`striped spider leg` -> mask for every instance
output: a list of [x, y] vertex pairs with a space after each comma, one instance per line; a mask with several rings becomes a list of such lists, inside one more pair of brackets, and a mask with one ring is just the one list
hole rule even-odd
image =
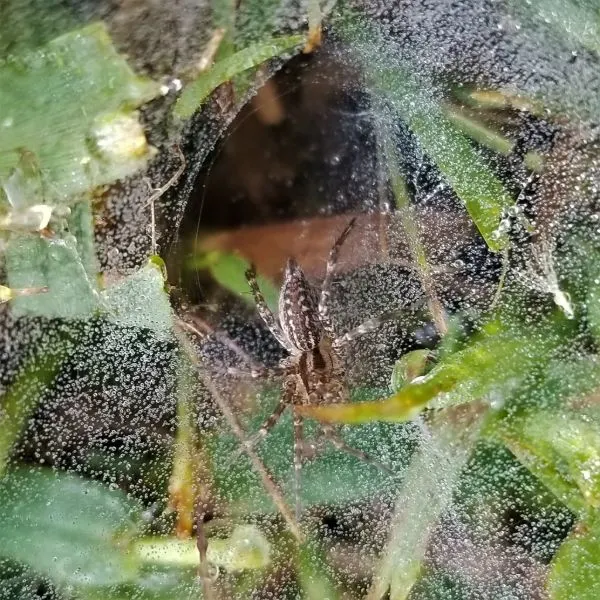
[[[260, 316], [266, 325], [288, 354], [275, 369], [261, 368], [252, 368], [248, 374], [255, 378], [283, 377], [283, 392], [279, 403], [254, 436], [244, 442], [242, 450], [251, 448], [266, 436], [271, 428], [276, 424], [286, 408], [290, 407], [293, 416], [296, 519], [300, 517], [300, 474], [307, 447], [303, 438], [303, 417], [297, 412], [296, 407], [303, 404], [326, 404], [346, 401], [348, 393], [344, 382], [345, 372], [340, 349], [349, 342], [364, 334], [374, 330], [388, 315], [368, 321], [340, 337], [336, 338], [329, 312], [329, 303], [332, 282], [340, 249], [355, 223], [354, 218], [334, 243], [329, 255], [325, 278], [319, 293], [311, 286], [299, 265], [291, 257], [287, 263], [279, 298], [279, 320], [269, 309], [259, 288], [254, 268], [248, 269], [246, 276]], [[361, 451], [347, 445], [331, 425], [320, 425], [320, 432], [323, 439], [335, 447], [383, 470], [391, 472], [389, 468]], [[229, 373], [241, 375], [240, 371], [229, 369]]]

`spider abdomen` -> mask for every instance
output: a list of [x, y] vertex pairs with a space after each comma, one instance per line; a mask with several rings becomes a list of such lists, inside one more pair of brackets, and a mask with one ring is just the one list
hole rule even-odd
[[293, 348], [300, 352], [308, 351], [318, 346], [322, 336], [322, 327], [319, 316], [317, 299], [314, 291], [303, 272], [294, 259], [289, 259], [285, 271], [279, 299], [279, 318], [282, 330]]

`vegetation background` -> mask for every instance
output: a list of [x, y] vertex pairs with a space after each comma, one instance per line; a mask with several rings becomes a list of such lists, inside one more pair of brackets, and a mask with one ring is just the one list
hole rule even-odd
[[[0, 599], [356, 598], [381, 599], [598, 599], [600, 592], [600, 417], [598, 400], [600, 315], [598, 152], [600, 14], [595, 2], [583, 0], [362, 2], [246, 0], [111, 2], [6, 0], [0, 11]], [[256, 318], [243, 273], [251, 261], [257, 265], [266, 301], [275, 308], [282, 269], [294, 255], [314, 282], [321, 280], [330, 245], [353, 215], [358, 223], [341, 257], [334, 293], [334, 316], [341, 331], [382, 313], [393, 317], [349, 351], [347, 373], [352, 403], [304, 408], [308, 418], [334, 422], [348, 443], [386, 461], [395, 477], [331, 448], [320, 450], [303, 470], [301, 523], [293, 518], [292, 426], [287, 416], [255, 451], [235, 455], [241, 439], [258, 428], [280, 397], [278, 382], [259, 385], [228, 375], [228, 368], [251, 360], [273, 366], [283, 355]]]

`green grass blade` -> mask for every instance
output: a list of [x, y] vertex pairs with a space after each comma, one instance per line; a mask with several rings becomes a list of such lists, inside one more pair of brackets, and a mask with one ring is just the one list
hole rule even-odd
[[399, 118], [406, 122], [418, 139], [424, 153], [431, 157], [464, 204], [470, 216], [491, 250], [499, 251], [507, 244], [507, 238], [499, 229], [506, 209], [513, 204], [513, 199], [473, 145], [444, 115], [440, 104], [431, 91], [431, 84], [421, 79], [387, 50], [389, 43], [376, 27], [353, 15], [340, 23], [341, 33], [346, 37], [366, 74], [367, 86], [376, 101], [376, 113], [384, 120], [383, 127], [393, 132], [395, 122]]
[[427, 406], [432, 404], [438, 409], [482, 399], [492, 390], [499, 395], [514, 388], [515, 384], [528, 374], [532, 368], [540, 366], [547, 359], [550, 352], [560, 341], [560, 337], [549, 326], [545, 329], [520, 330], [494, 320], [464, 349], [445, 357], [421, 380], [407, 384], [390, 397], [379, 401], [321, 406], [306, 406], [298, 408], [299, 412], [321, 421], [351, 423], [363, 423], [371, 421], [404, 421], [412, 419]]
[[477, 417], [471, 427], [463, 430], [453, 422], [441, 423], [426, 436], [407, 469], [401, 490], [398, 496], [389, 539], [374, 577], [367, 600], [379, 600], [385, 597], [389, 589], [389, 600], [406, 600], [420, 575], [431, 533], [442, 513], [451, 502], [453, 489], [479, 434], [482, 417]]
[[303, 36], [297, 35], [291, 35], [272, 39], [254, 44], [227, 57], [217, 63], [209, 70], [201, 74], [197, 79], [186, 86], [183, 91], [175, 106], [174, 112], [177, 117], [184, 119], [191, 117], [213, 91], [219, 86], [247, 70], [257, 66], [268, 60], [293, 50], [300, 46], [304, 40]]
[[489, 148], [498, 153], [507, 156], [514, 151], [515, 143], [490, 127], [476, 119], [453, 107], [447, 106], [444, 110], [445, 117], [460, 131], [478, 143]]

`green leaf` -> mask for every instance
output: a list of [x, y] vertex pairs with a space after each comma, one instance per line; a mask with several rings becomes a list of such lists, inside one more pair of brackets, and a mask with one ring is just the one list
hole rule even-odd
[[134, 582], [107, 587], [92, 587], [78, 588], [75, 600], [202, 600], [203, 596], [200, 583], [197, 577], [197, 559], [195, 568], [165, 568], [154, 565], [145, 565]]
[[5, 473], [11, 451], [45, 390], [56, 376], [63, 361], [59, 347], [44, 350], [39, 356], [35, 356], [31, 361], [24, 366], [0, 401], [0, 477]]
[[535, 475], [568, 507], [575, 513], [584, 514], [589, 510], [600, 508], [600, 429], [597, 424], [572, 412], [558, 412], [543, 410], [519, 419], [511, 419], [501, 430], [500, 437], [520, 461]]
[[600, 490], [600, 475], [598, 470], [600, 447], [600, 430], [598, 426], [598, 414], [585, 410], [586, 397], [597, 392], [600, 385], [600, 365], [595, 355], [582, 356], [578, 353], [571, 358], [560, 355], [541, 366], [534, 381], [530, 381], [519, 391], [525, 402], [517, 404], [494, 420], [486, 433], [502, 442], [527, 469], [546, 486], [549, 491], [575, 514], [584, 515], [590, 508], [599, 506]]
[[16, 315], [33, 315], [51, 318], [89, 318], [98, 307], [100, 298], [95, 278], [88, 271], [90, 264], [89, 248], [84, 242], [80, 248], [85, 252], [82, 257], [77, 239], [71, 233], [62, 233], [49, 238], [34, 235], [18, 234], [12, 235], [5, 252], [6, 265], [9, 285], [13, 288], [48, 287], [46, 294], [19, 297], [11, 302]]
[[227, 57], [217, 63], [209, 70], [201, 74], [197, 79], [186, 86], [176, 104], [174, 109], [175, 115], [182, 119], [188, 119], [199, 108], [206, 99], [217, 87], [233, 78], [237, 75], [268, 60], [293, 50], [303, 43], [304, 37], [297, 35], [291, 35], [272, 39], [254, 44]]
[[[6, 252], [6, 268], [9, 285], [14, 289], [48, 287], [47, 294], [17, 297], [11, 304], [17, 316], [32, 315], [53, 318], [89, 318], [100, 308], [92, 215], [89, 200], [80, 201], [82, 192], [131, 174], [144, 166], [153, 151], [147, 144], [135, 108], [159, 94], [159, 84], [137, 77], [114, 49], [103, 24], [94, 24], [55, 39], [39, 50], [5, 60], [0, 67], [0, 105], [2, 109], [3, 135], [0, 141], [0, 183], [3, 191], [4, 211], [10, 206], [8, 228], [33, 206], [44, 206], [53, 214], [52, 237], [42, 237], [36, 233], [12, 233], [9, 237]], [[72, 205], [71, 214], [64, 219], [68, 204]], [[33, 231], [44, 227], [32, 226]]]
[[107, 586], [129, 581], [136, 577], [138, 565], [130, 551], [127, 539], [136, 529], [136, 522], [142, 508], [120, 491], [74, 476], [43, 469], [21, 468], [10, 473], [0, 481], [0, 556], [23, 563], [62, 586]]
[[562, 545], [552, 562], [547, 585], [550, 600], [597, 600], [600, 596], [600, 520], [597, 511], [587, 519], [577, 524], [574, 531]]
[[[193, 257], [187, 264], [187, 268], [202, 269], [208, 269], [216, 281], [225, 288], [244, 299], [250, 304], [254, 303], [245, 275], [251, 264], [239, 255], [215, 251], [211, 251], [205, 254]], [[278, 305], [279, 291], [270, 280], [258, 274], [257, 279], [260, 288], [267, 303], [271, 310], [276, 311]]]
[[96, 23], [54, 39], [42, 49], [22, 56], [10, 57], [0, 65], [0, 102], [3, 126], [0, 141], [0, 181], [6, 179], [17, 165], [23, 150], [33, 153], [40, 166], [47, 198], [28, 198], [31, 204], [63, 202], [79, 193], [128, 175], [143, 167], [152, 154], [134, 109], [160, 94], [159, 84], [137, 77], [114, 48], [103, 24]]

